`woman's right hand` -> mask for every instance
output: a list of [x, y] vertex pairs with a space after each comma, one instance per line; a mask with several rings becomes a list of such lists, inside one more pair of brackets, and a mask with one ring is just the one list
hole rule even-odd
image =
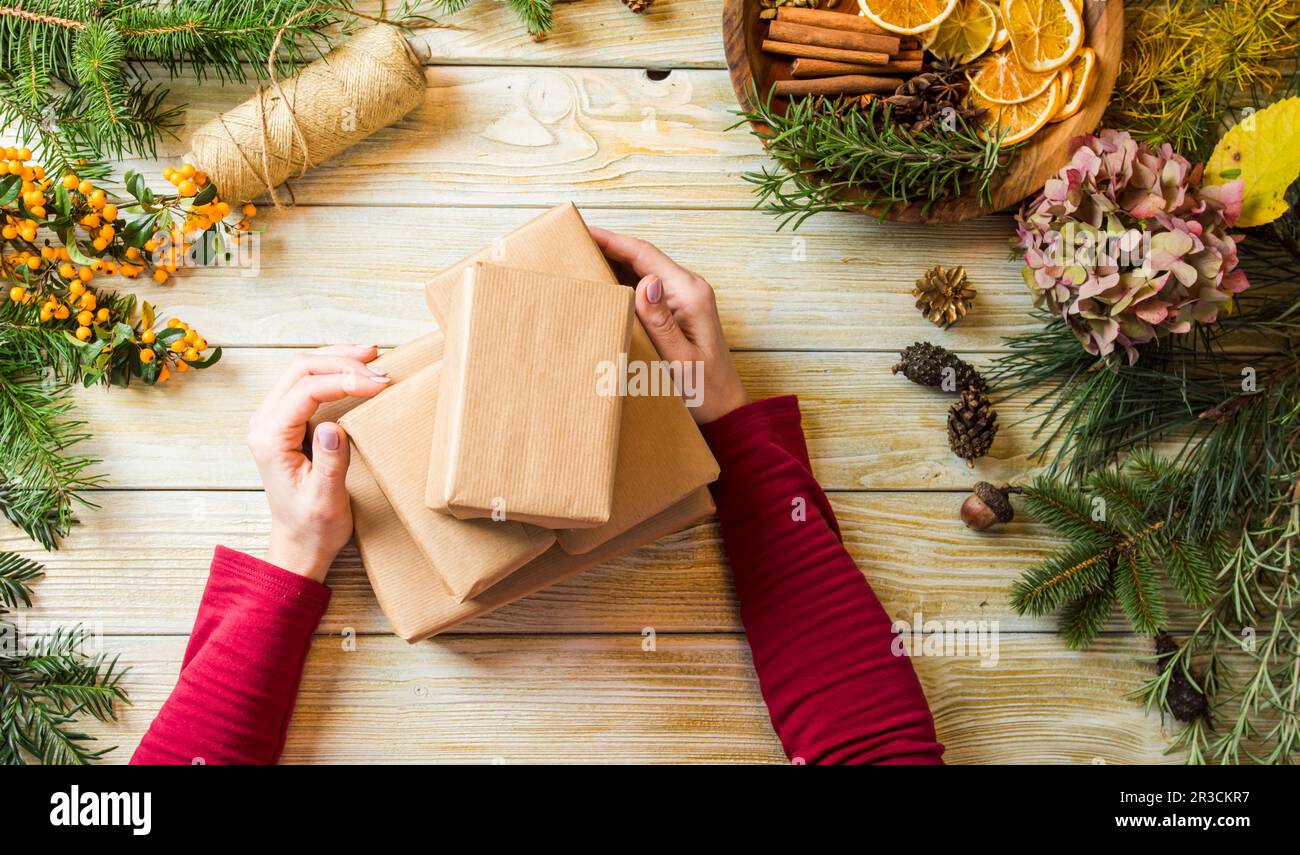
[[700, 404], [689, 409], [698, 424], [707, 424], [749, 402], [723, 334], [713, 289], [705, 279], [680, 266], [650, 243], [601, 228], [591, 227], [591, 234], [608, 260], [615, 266], [628, 270], [637, 277], [635, 308], [638, 317], [662, 359], [671, 362], [702, 363], [704, 380]]
[[326, 422], [315, 426], [310, 459], [302, 450], [308, 424], [320, 404], [351, 396], [370, 398], [382, 391], [390, 381], [385, 372], [366, 365], [378, 355], [375, 346], [337, 345], [298, 355], [250, 420], [248, 443], [260, 472], [271, 513], [271, 532], [266, 561], [287, 570], [320, 582], [352, 531], [352, 516], [344, 479], [350, 462], [349, 439], [337, 424]]

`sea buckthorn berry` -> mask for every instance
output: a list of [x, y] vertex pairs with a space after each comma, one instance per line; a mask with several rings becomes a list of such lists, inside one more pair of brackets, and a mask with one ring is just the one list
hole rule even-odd
[[76, 268], [71, 264], [65, 262], [59, 266], [59, 274], [65, 279], [72, 279], [76, 274]]
[[89, 292], [82, 294], [78, 301], [78, 306], [82, 309], [88, 309], [92, 310], [96, 308], [97, 300], [95, 294]]
[[156, 283], [162, 284], [167, 281], [169, 275], [166, 270], [156, 269], [151, 276]]
[[111, 261], [105, 261], [103, 264], [102, 269], [105, 275], [111, 276], [115, 275], [118, 271], [117, 265]]
[[83, 216], [80, 222], [84, 226], [91, 229], [99, 228], [101, 224], [101, 220], [98, 214], [91, 213]]
[[8, 240], [12, 240], [18, 236], [18, 231], [16, 227], [12, 225], [7, 225], [0, 229], [0, 234], [3, 234], [4, 239]]
[[40, 268], [42, 264], [42, 259], [38, 257], [32, 257], [27, 260], [26, 264], [29, 269], [36, 270]]
[[110, 241], [116, 234], [114, 226], [107, 224], [99, 230], [99, 237]]
[[53, 316], [54, 308], [48, 303], [42, 306], [39, 313], [40, 320], [43, 322], [47, 322], [51, 320]]
[[37, 217], [44, 218], [47, 212], [43, 204], [29, 207], [30, 212]]
[[59, 320], [67, 320], [70, 316], [70, 309], [65, 305], [59, 305], [54, 310], [55, 318]]
[[105, 221], [113, 221], [117, 219], [118, 214], [118, 210], [116, 206], [108, 203], [103, 209], [101, 213]]
[[191, 179], [195, 177], [197, 170], [193, 163], [184, 163], [179, 171], [184, 179]]
[[169, 344], [169, 350], [179, 354], [188, 349], [184, 342], [177, 340]]
[[141, 336], [141, 341], [146, 344], [153, 344], [156, 340], [156, 333], [152, 330], [145, 330]]
[[56, 249], [49, 245], [41, 247], [41, 257], [46, 260], [54, 260], [58, 257], [58, 253]]
[[32, 156], [32, 153], [29, 148], [25, 147], [18, 148], [17, 159], [24, 161], [30, 160]]
[[165, 365], [161, 370], [157, 379], [157, 382], [164, 382], [168, 380], [170, 376], [170, 372]]
[[20, 286], [15, 286], [10, 289], [9, 294], [10, 300], [14, 302], [22, 302], [25, 296], [25, 290]]
[[107, 197], [103, 190], [96, 189], [87, 200], [87, 204], [94, 209], [102, 209], [107, 203]]
[[178, 373], [184, 373], [190, 369], [190, 365], [182, 360], [175, 363], [175, 368]]
[[195, 361], [200, 358], [198, 352], [192, 347], [186, 349], [183, 353], [183, 359], [190, 361]]
[[76, 337], [83, 342], [88, 340], [91, 335], [91, 331], [89, 327], [83, 325], [78, 327], [76, 331]]
[[94, 320], [94, 314], [90, 311], [86, 310], [80, 312], [77, 317], [78, 323], [83, 326], [89, 326]]
[[198, 352], [201, 353], [207, 349], [207, 341], [201, 337], [197, 337], [192, 343], [193, 348]]
[[151, 239], [144, 244], [145, 251], [152, 253], [158, 249], [159, 244], [157, 240], [153, 240]]
[[170, 180], [175, 173], [175, 171], [171, 166], [167, 166], [163, 168], [162, 173], [163, 178], [170, 181]]
[[82, 282], [88, 282], [92, 280], [94, 275], [93, 271], [89, 267], [81, 266], [78, 271], [78, 276]]
[[90, 182], [82, 180], [77, 184], [77, 191], [83, 195], [90, 195], [94, 190], [93, 186]]
[[138, 260], [141, 256], [140, 250], [137, 248], [132, 246], [126, 248], [125, 253], [127, 259], [132, 260]]
[[198, 340], [198, 333], [190, 328], [183, 337], [183, 340], [188, 344], [194, 345], [192, 344]]
[[96, 250], [101, 251], [105, 250], [108, 246], [108, 242], [102, 238], [97, 238], [92, 241], [92, 245]]
[[74, 174], [69, 173], [63, 177], [62, 182], [61, 181], [63, 187], [69, 190], [75, 190], [79, 183], [79, 178]]
[[74, 300], [85, 292], [85, 288], [80, 279], [76, 279], [69, 287], [69, 298]]
[[149, 348], [142, 348], [139, 355], [141, 363], [148, 364], [154, 362], [156, 355], [153, 349]]
[[193, 180], [187, 178], [181, 181], [177, 186], [179, 194], [184, 197], [193, 197], [197, 192], [197, 186]]
[[8, 160], [8, 168], [10, 173], [16, 175], [21, 175], [23, 171], [22, 163], [15, 159]]
[[110, 316], [109, 308], [105, 307], [100, 307], [95, 316], [98, 323], [104, 323], [108, 321]]
[[203, 187], [208, 183], [208, 176], [203, 171], [196, 171], [193, 177], [193, 179], [198, 186]]
[[246, 218], [252, 218], [256, 216], [257, 212], [256, 206], [251, 203], [243, 204], [241, 211]]

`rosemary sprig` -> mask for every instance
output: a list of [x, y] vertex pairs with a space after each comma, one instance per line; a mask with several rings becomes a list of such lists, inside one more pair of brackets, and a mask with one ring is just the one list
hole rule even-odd
[[816, 213], [880, 205], [883, 211], [920, 202], [926, 211], [939, 199], [958, 196], [974, 187], [982, 203], [990, 205], [992, 180], [1008, 159], [997, 137], [984, 137], [958, 113], [952, 114], [952, 120], [915, 131], [891, 120], [891, 107], [875, 102], [860, 109], [846, 109], [842, 102], [811, 98], [793, 99], [784, 111], [776, 109], [771, 92], [764, 98], [754, 89], [750, 101], [757, 105], [752, 111], [739, 111], [741, 124], [756, 123], [769, 129], [759, 135], [778, 166], [741, 176], [754, 186], [758, 200], [755, 207], [765, 206], [768, 212], [780, 217], [779, 228], [791, 223], [796, 228]]

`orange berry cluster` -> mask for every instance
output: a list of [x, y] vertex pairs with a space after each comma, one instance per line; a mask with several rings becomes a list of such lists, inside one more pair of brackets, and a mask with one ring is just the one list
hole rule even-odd
[[[203, 201], [192, 204], [181, 223], [173, 223], [169, 233], [159, 232], [145, 245], [149, 252], [155, 252], [165, 239], [170, 239], [161, 261], [164, 274], [161, 279], [156, 271], [154, 277], [159, 283], [166, 282], [166, 272], [175, 272], [175, 261], [188, 250], [187, 242], [194, 234], [205, 233], [231, 216], [232, 206], [214, 192]], [[162, 176], [174, 185], [181, 199], [200, 196], [209, 183], [208, 176], [189, 162], [178, 168], [165, 167]], [[256, 207], [250, 203], [243, 205], [240, 211], [242, 217], [236, 225], [228, 227], [235, 241], [251, 229], [251, 220], [257, 213]]]
[[[216, 362], [221, 349], [207, 355], [208, 343], [180, 319], [172, 319], [160, 330], [152, 330], [152, 308], [146, 304], [144, 323], [132, 321], [136, 300], [97, 292], [91, 283], [98, 275], [133, 278], [152, 268], [152, 278], [162, 285], [176, 270], [186, 246], [184, 234], [208, 230], [220, 222], [225, 231], [236, 230], [223, 222], [231, 209], [210, 191], [200, 206], [181, 201], [203, 191], [209, 180], [191, 164], [164, 173], [177, 187], [177, 197], [151, 197], [160, 227], [142, 246], [137, 236], [128, 244], [124, 234], [129, 225], [119, 215], [119, 204], [91, 182], [72, 173], [61, 176], [58, 188], [26, 148], [0, 149], [0, 181], [6, 189], [0, 247], [13, 249], [0, 256], [0, 274], [9, 280], [8, 302], [28, 308], [39, 322], [60, 329], [80, 342], [96, 346], [96, 356], [110, 351], [109, 363], [120, 369], [108, 382], [125, 382], [131, 376], [143, 377], [146, 383], [166, 381], [173, 371], [182, 372]], [[48, 237], [39, 247], [36, 238], [41, 227], [70, 230], [69, 246], [54, 245]], [[249, 205], [237, 230], [244, 232], [256, 211]], [[118, 324], [131, 326], [131, 333], [124, 342]], [[75, 226], [85, 230], [85, 243], [76, 237]], [[176, 223], [183, 214], [185, 227]], [[18, 176], [19, 187], [9, 176]], [[0, 289], [0, 305], [6, 292]]]

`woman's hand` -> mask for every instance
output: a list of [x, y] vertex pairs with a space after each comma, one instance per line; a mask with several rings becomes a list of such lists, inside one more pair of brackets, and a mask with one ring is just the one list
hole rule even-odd
[[706, 280], [677, 264], [650, 243], [593, 226], [590, 231], [603, 253], [615, 268], [630, 272], [637, 278], [635, 307], [637, 315], [664, 361], [703, 362], [703, 393], [699, 405], [690, 409], [697, 423], [706, 424], [747, 403], [748, 399], [727, 346], [718, 316], [714, 291]]
[[320, 404], [350, 396], [370, 398], [382, 391], [390, 380], [384, 372], [365, 365], [377, 355], [376, 347], [338, 345], [299, 354], [251, 418], [247, 440], [260, 472], [271, 513], [271, 530], [267, 561], [291, 572], [322, 582], [338, 552], [352, 534], [352, 516], [344, 482], [350, 458], [349, 440], [339, 425], [320, 423], [313, 433], [311, 459], [302, 452], [307, 425]]

